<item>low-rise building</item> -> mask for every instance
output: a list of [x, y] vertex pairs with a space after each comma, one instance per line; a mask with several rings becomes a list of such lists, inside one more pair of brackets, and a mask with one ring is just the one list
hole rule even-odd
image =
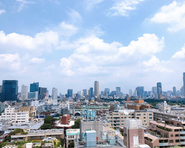
[[67, 129], [66, 132], [66, 147], [68, 148], [69, 143], [73, 141], [77, 138], [79, 138], [80, 133], [80, 129]]
[[29, 112], [17, 112], [16, 113], [15, 108], [8, 106], [8, 108], [5, 108], [5, 109], [4, 113], [1, 114], [0, 119], [2, 121], [12, 121], [12, 123], [18, 123], [29, 122]]
[[36, 115], [36, 110], [35, 106], [21, 106], [23, 107], [19, 107], [19, 112], [29, 112], [29, 116], [31, 117], [35, 117]]
[[127, 109], [139, 110], [150, 109], [151, 105], [143, 100], [137, 99], [139, 100], [134, 100], [134, 103], [126, 103], [126, 105], [124, 105], [128, 108]]

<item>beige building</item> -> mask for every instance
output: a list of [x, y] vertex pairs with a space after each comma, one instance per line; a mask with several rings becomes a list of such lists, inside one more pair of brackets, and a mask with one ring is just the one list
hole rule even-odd
[[35, 117], [36, 115], [36, 110], [35, 106], [22, 106], [24, 107], [19, 107], [19, 112], [29, 112], [29, 116], [31, 117]]
[[109, 122], [111, 123], [111, 127], [116, 128], [118, 129], [120, 126], [124, 126], [125, 124], [125, 119], [133, 119], [131, 118], [140, 119], [142, 121], [142, 125], [143, 127], [147, 127], [149, 125], [149, 121], [153, 120], [153, 112], [145, 111], [143, 111], [139, 110], [141, 111], [127, 110], [121, 110], [117, 112], [112, 112], [109, 114], [105, 114], [104, 119], [105, 119]]

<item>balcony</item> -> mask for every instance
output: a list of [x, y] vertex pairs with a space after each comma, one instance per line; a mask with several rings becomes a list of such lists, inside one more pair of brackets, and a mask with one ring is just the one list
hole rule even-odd
[[180, 134], [185, 134], [185, 131], [180, 131]]
[[159, 146], [168, 146], [168, 143], [159, 143]]
[[185, 136], [180, 136], [180, 139], [185, 139]]
[[185, 145], [185, 141], [181, 142], [180, 141], [181, 145]]

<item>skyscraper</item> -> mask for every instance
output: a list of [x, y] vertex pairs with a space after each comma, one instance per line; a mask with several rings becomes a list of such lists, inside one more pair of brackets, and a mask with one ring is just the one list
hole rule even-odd
[[89, 98], [91, 99], [93, 96], [93, 89], [94, 88], [90, 87], [89, 92]]
[[185, 71], [183, 74], [183, 80], [184, 92], [183, 90], [184, 94], [183, 94], [185, 97]]
[[158, 82], [157, 85], [157, 91], [158, 99], [162, 99], [162, 86], [161, 82]]
[[96, 81], [94, 83], [94, 96], [95, 98], [99, 98], [99, 83], [100, 82]]
[[18, 90], [18, 81], [16, 80], [3, 80], [2, 87], [2, 102], [7, 101], [15, 101], [17, 100]]
[[2, 98], [2, 85], [0, 85], [0, 102]]
[[104, 93], [105, 95], [109, 95], [110, 93], [110, 89], [109, 88], [105, 88]]
[[134, 94], [132, 94], [132, 89], [129, 89], [129, 95], [130, 97]]
[[57, 88], [53, 88], [52, 91], [52, 98], [53, 100], [57, 100], [58, 93], [58, 89]]
[[152, 87], [152, 92], [154, 95], [157, 94], [157, 87]]
[[35, 82], [37, 83], [33, 82], [35, 83], [30, 84], [30, 92], [37, 92], [35, 91], [39, 92], [39, 82]]
[[116, 95], [117, 97], [121, 97], [121, 88], [120, 87], [116, 87]]
[[173, 95], [176, 96], [176, 87], [174, 85], [173, 90]]
[[23, 100], [27, 100], [28, 98], [28, 86], [22, 85], [21, 92], [21, 99]]
[[83, 89], [83, 96], [89, 95], [88, 94], [88, 89]]
[[68, 89], [67, 92], [67, 97], [73, 97], [73, 89]]
[[39, 87], [39, 98], [40, 100], [45, 98], [47, 92], [47, 88], [41, 87]]
[[139, 86], [137, 87], [136, 88], [137, 92], [137, 96], [141, 98], [143, 98], [144, 94], [144, 87], [143, 86]]

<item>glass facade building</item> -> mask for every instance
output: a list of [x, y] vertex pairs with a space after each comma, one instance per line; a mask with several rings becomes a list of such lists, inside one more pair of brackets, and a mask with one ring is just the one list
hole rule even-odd
[[39, 82], [34, 83], [30, 84], [30, 92], [36, 92], [37, 91], [38, 93], [39, 89]]
[[68, 89], [67, 92], [67, 97], [72, 97], [73, 95], [73, 89]]
[[2, 85], [2, 96], [1, 100], [2, 102], [7, 101], [15, 101], [17, 100], [18, 90], [18, 81], [16, 80], [3, 80]]
[[161, 82], [158, 82], [157, 85], [157, 91], [158, 99], [162, 99], [162, 86]]

